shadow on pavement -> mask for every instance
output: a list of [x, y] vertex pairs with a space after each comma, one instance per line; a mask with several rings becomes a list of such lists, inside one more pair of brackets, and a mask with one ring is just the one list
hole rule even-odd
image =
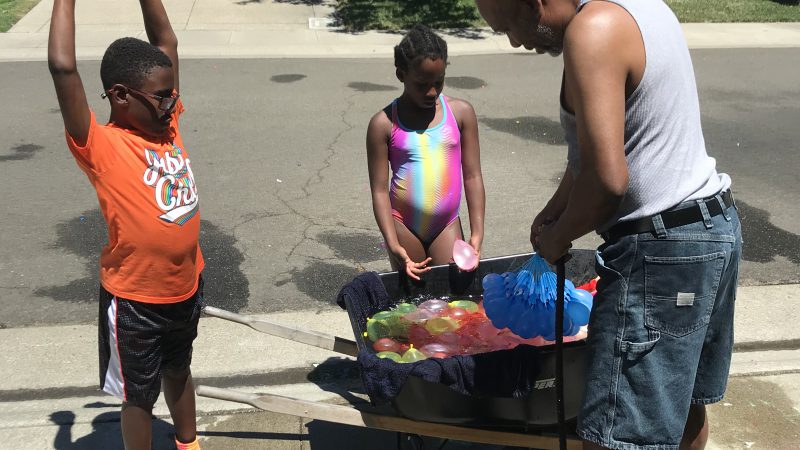
[[[52, 447], [57, 450], [87, 450], [123, 448], [120, 426], [120, 415], [119, 411], [99, 413], [92, 421], [92, 431], [88, 434], [73, 440], [73, 434], [72, 429], [75, 424], [76, 414], [71, 411], [55, 411], [50, 416], [50, 420], [59, 427]], [[173, 428], [171, 424], [163, 420], [156, 418], [152, 421], [153, 450], [159, 450], [174, 449]], [[85, 407], [93, 407], [91, 404]]]

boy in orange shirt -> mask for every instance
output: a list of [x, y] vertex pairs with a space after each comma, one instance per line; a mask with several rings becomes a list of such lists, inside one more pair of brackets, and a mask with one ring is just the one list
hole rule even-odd
[[100, 67], [105, 99], [109, 99], [111, 114], [107, 125], [98, 124], [89, 107], [76, 63], [74, 0], [55, 0], [49, 36], [48, 61], [66, 130], [67, 145], [94, 187], [108, 228], [109, 243], [102, 249], [99, 323], [100, 383], [103, 390], [122, 399], [121, 426], [125, 449], [150, 449], [152, 434], [152, 409], [162, 387], [173, 421], [178, 449], [197, 449], [194, 389], [190, 369], [192, 346], [201, 310], [203, 283], [200, 275], [204, 264], [198, 241], [200, 221], [198, 197], [189, 159], [179, 132], [178, 119], [184, 109], [179, 97], [177, 39], [160, 0], [140, 0], [149, 43], [133, 38], [122, 38], [108, 46]]

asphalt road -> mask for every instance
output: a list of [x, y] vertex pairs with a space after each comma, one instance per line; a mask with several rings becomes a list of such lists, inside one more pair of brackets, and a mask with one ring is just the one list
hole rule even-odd
[[[236, 311], [259, 313], [284, 310], [317, 311], [332, 308], [337, 289], [360, 269], [383, 271], [390, 269], [371, 210], [364, 145], [366, 127], [369, 117], [401, 92], [390, 59], [255, 59], [251, 60], [183, 60], [181, 86], [187, 110], [181, 124], [199, 188], [203, 229], [201, 243], [206, 259], [206, 291], [209, 304]], [[45, 62], [0, 63], [0, 100], [0, 187], [4, 196], [0, 209], [0, 324], [1, 328], [39, 325], [92, 323], [96, 318], [98, 252], [105, 241], [105, 229], [92, 188], [66, 149], [58, 107]], [[708, 150], [718, 160], [718, 170], [731, 174], [743, 222], [745, 246], [741, 285], [800, 283], [800, 210], [797, 206], [800, 163], [800, 89], [796, 75], [800, 70], [800, 49], [700, 50], [693, 52]], [[470, 100], [479, 116], [483, 167], [488, 203], [484, 256], [497, 256], [527, 251], [530, 220], [549, 197], [563, 171], [566, 153], [557, 115], [561, 60], [544, 56], [514, 55], [451, 57], [445, 94]], [[107, 117], [109, 107], [100, 99], [99, 62], [86, 62], [80, 66], [91, 104], [101, 119]], [[577, 248], [591, 248], [600, 242], [594, 235], [575, 242]]]

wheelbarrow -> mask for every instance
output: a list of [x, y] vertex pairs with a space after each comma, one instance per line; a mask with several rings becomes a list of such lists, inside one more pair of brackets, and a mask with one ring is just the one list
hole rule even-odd
[[[310, 419], [395, 432], [414, 437], [410, 442], [421, 446], [421, 436], [488, 444], [547, 449], [582, 449], [580, 440], [567, 429], [577, 414], [583, 390], [586, 345], [582, 341], [563, 343], [563, 298], [566, 267], [561, 260], [557, 265], [559, 295], [556, 307], [556, 344], [540, 348], [541, 368], [536, 377], [533, 391], [523, 398], [479, 397], [461, 394], [443, 385], [410, 376], [392, 402], [392, 409], [368, 405], [346, 406], [316, 402], [270, 394], [252, 394], [200, 385], [196, 389], [197, 395], [247, 404], [262, 410]], [[403, 273], [393, 272], [379, 274], [380, 280], [394, 303], [421, 297], [462, 296], [479, 296], [482, 292], [481, 280], [486, 273], [500, 273], [519, 268], [532, 254], [520, 254], [482, 260], [475, 272], [461, 272], [453, 264], [433, 267], [420, 282], [410, 281]], [[356, 356], [359, 350], [372, 349], [364, 334], [363, 311], [360, 317], [348, 303], [348, 310], [356, 341], [311, 330], [305, 330], [208, 306], [204, 308], [204, 314], [243, 324], [261, 332], [350, 356]], [[568, 277], [575, 280], [587, 280], [593, 277], [594, 252], [586, 250], [573, 250]], [[368, 316], [378, 311], [367, 311]]]

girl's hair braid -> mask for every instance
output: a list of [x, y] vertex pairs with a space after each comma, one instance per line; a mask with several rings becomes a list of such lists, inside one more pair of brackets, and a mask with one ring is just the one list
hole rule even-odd
[[445, 41], [425, 25], [417, 24], [412, 27], [394, 49], [395, 67], [402, 70], [407, 70], [414, 65], [420, 60], [426, 58], [435, 60], [440, 59], [447, 61], [447, 45]]

